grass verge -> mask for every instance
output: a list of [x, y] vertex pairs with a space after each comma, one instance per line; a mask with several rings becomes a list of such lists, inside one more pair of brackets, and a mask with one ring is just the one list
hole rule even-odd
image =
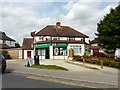
[[[32, 65], [31, 68], [36, 68], [43, 69], [56, 70], [62, 70], [67, 71], [69, 70], [65, 68], [60, 66], [54, 65]], [[30, 66], [29, 65], [29, 67], [30, 67]]]

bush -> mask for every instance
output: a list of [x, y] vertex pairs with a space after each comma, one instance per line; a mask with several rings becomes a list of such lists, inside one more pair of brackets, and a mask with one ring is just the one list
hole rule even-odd
[[[91, 56], [83, 56], [84, 60], [85, 58], [85, 63], [90, 63], [100, 65], [101, 64], [100, 60], [103, 60], [103, 66], [107, 66], [120, 69], [120, 60], [117, 60], [113, 58], [98, 58]], [[73, 60], [78, 61], [84, 62], [83, 61], [82, 57], [78, 55], [74, 55]], [[94, 61], [95, 58], [96, 60]], [[91, 60], [92, 58], [93, 60]], [[99, 60], [97, 60], [97, 59], [98, 59]]]
[[110, 61], [108, 60], [103, 60], [103, 65], [105, 66], [109, 66], [110, 65]]
[[116, 68], [120, 69], [118, 68], [120, 68], [120, 63], [119, 62], [111, 61], [110, 62], [110, 66]]
[[73, 60], [79, 61], [83, 61], [82, 60], [81, 56], [77, 55], [74, 55], [73, 58]]

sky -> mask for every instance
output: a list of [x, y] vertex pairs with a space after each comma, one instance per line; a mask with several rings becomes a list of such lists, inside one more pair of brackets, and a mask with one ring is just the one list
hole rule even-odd
[[99, 23], [99, 21], [103, 19], [104, 16], [110, 12], [110, 8], [114, 8], [119, 5], [118, 4], [119, 0], [2, 0], [4, 1], [0, 1], [0, 31], [2, 31], [6, 33], [7, 35], [16, 40], [16, 42], [20, 43], [21, 46], [24, 38], [32, 37], [30, 36], [30, 32], [36, 31], [37, 32], [44, 28], [45, 26], [50, 25], [55, 25], [57, 21], [61, 22], [61, 25], [64, 26], [69, 26], [80, 32], [85, 34], [88, 35], [91, 40], [95, 38], [96, 37], [95, 34], [97, 31], [97, 23]]

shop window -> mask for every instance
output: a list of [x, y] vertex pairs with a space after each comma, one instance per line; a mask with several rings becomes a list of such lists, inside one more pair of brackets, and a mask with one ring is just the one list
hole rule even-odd
[[61, 56], [66, 56], [67, 54], [67, 48], [54, 48], [53, 52], [54, 56], [63, 55]]
[[40, 49], [40, 56], [45, 56], [45, 49]]

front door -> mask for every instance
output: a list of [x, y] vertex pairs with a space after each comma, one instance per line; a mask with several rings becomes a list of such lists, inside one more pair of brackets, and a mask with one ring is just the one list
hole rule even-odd
[[99, 49], [93, 49], [93, 55], [97, 53], [99, 53]]
[[31, 57], [31, 51], [27, 51], [27, 57]]
[[45, 59], [50, 59], [49, 56], [49, 49], [50, 48], [46, 49], [46, 52]]

